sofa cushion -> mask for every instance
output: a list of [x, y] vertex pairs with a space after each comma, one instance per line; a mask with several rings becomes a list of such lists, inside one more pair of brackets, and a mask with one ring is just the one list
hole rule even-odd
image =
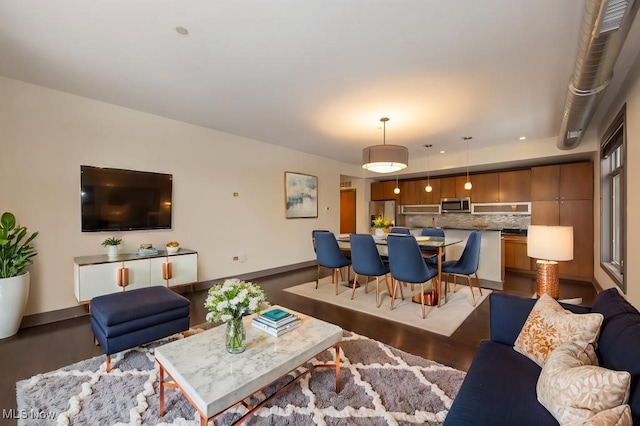
[[528, 357], [539, 365], [544, 366], [547, 358], [555, 348], [566, 342], [574, 342], [583, 348], [590, 344], [596, 344], [603, 318], [601, 313], [576, 314], [564, 309], [555, 300], [545, 293], [540, 297], [531, 311], [514, 345], [514, 349]]
[[590, 418], [586, 421], [580, 424], [580, 426], [632, 426], [632, 420], [631, 411], [629, 405], [626, 404], [603, 411]]
[[464, 425], [506, 425], [530, 426], [558, 425], [555, 419], [536, 399], [536, 385], [541, 368], [529, 359], [513, 350], [511, 346], [491, 341], [484, 341], [480, 345], [462, 385], [444, 422], [445, 426]]
[[628, 372], [609, 370], [592, 364], [597, 363], [597, 358], [591, 344], [584, 348], [573, 342], [568, 342], [557, 347], [549, 356], [543, 368], [537, 383], [537, 397], [539, 402], [547, 408], [560, 424], [580, 424], [600, 412], [626, 404], [629, 394], [630, 376]]
[[640, 350], [640, 313], [624, 299], [617, 289], [613, 288], [599, 293], [594, 302], [592, 310], [603, 314], [604, 318], [596, 352], [601, 366], [610, 369], [628, 371], [632, 376], [629, 400], [634, 423], [640, 424], [640, 358], [638, 354]]

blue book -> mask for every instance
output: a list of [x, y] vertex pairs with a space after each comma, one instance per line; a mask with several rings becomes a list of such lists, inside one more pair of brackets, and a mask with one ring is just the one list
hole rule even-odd
[[290, 313], [279, 308], [275, 308], [264, 312], [259, 315], [259, 318], [268, 324], [272, 326], [277, 327], [285, 323], [289, 322], [293, 319], [297, 319], [297, 317]]

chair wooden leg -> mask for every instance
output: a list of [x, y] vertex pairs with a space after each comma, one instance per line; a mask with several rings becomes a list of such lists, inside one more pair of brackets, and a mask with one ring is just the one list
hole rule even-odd
[[358, 274], [356, 273], [354, 277], [354, 280], [353, 284], [351, 300], [353, 300], [354, 299], [356, 287], [358, 283]]
[[[404, 298], [402, 286], [400, 288], [401, 299], [404, 300]], [[394, 299], [395, 297], [395, 292], [394, 294]], [[412, 283], [412, 287], [413, 289], [413, 285]]]
[[472, 282], [471, 280], [471, 276], [469, 275], [467, 275], [468, 285], [471, 292], [472, 298], [472, 303], [475, 308], [475, 299]]
[[391, 300], [391, 310], [393, 310], [396, 293], [398, 285], [398, 280], [394, 279], [393, 280], [393, 290]]
[[335, 288], [335, 294], [338, 295], [338, 290], [339, 282], [338, 278], [339, 272], [339, 268], [335, 268], [333, 274], [333, 280]]
[[385, 283], [387, 290], [387, 292], [390, 296], [392, 293], [392, 288], [390, 287], [388, 279], [389, 275], [390, 274], [385, 274]]
[[371, 277], [367, 276], [366, 276], [364, 287], [365, 294], [367, 294], [369, 290], [368, 291], [369, 278]]
[[376, 278], [376, 307], [379, 308], [381, 304], [380, 299], [380, 294], [379, 283], [380, 278], [378, 275]]
[[453, 291], [455, 294], [457, 283], [457, 274], [453, 274], [454, 289]]
[[316, 285], [316, 289], [317, 291], [318, 287], [320, 276], [320, 265], [318, 265], [317, 268], [317, 274]]
[[477, 272], [474, 273], [476, 279], [477, 285], [478, 288], [481, 296], [482, 296], [482, 294], [479, 278], [477, 274]]
[[106, 371], [108, 374], [111, 370], [111, 357], [112, 356], [108, 355], [106, 357]]
[[422, 315], [422, 319], [426, 319], [425, 301], [424, 288], [424, 284], [422, 283], [421, 282], [420, 287], [421, 305]]

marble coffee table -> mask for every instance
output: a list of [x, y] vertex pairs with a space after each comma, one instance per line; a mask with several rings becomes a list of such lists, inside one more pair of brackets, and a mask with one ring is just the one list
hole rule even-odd
[[[336, 352], [335, 363], [316, 365], [312, 368], [325, 367], [336, 368], [336, 392], [340, 392], [340, 349], [339, 344], [342, 338], [342, 329], [337, 326], [294, 311], [280, 307], [299, 316], [302, 322], [301, 326], [279, 337], [273, 337], [251, 326], [252, 315], [244, 318], [247, 335], [247, 344], [245, 352], [238, 354], [230, 354], [225, 349], [225, 325], [218, 326], [198, 334], [158, 347], [155, 351], [155, 357], [159, 367], [160, 393], [160, 416], [164, 415], [164, 391], [166, 387], [177, 387], [197, 410], [203, 426], [229, 408], [243, 402], [250, 411], [238, 423], [242, 421], [263, 405], [266, 401], [254, 407], [247, 405], [244, 400], [303, 364], [316, 355], [331, 347], [335, 347]], [[296, 380], [313, 370], [308, 370], [294, 380]], [[170, 380], [165, 380], [165, 375], [169, 376]]]

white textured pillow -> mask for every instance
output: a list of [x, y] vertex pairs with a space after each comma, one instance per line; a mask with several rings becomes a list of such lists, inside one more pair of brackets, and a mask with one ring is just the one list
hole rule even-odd
[[632, 426], [632, 418], [630, 406], [625, 404], [601, 412], [590, 418], [586, 421], [578, 425], [582, 426]]
[[514, 349], [520, 353], [530, 358], [540, 366], [544, 366], [547, 358], [555, 348], [566, 342], [574, 342], [583, 348], [590, 344], [595, 345], [604, 316], [598, 313], [580, 314], [575, 314], [563, 308], [552, 298], [545, 293], [538, 300], [531, 311], [519, 335], [514, 344]]
[[[590, 344], [584, 349], [573, 341], [562, 345], [555, 349], [548, 359], [539, 377], [536, 388], [538, 401], [556, 418], [561, 425], [575, 424], [579, 426], [599, 413], [626, 404], [629, 394], [631, 377], [629, 372], [610, 370], [591, 364], [597, 359], [593, 348]], [[609, 414], [615, 415], [615, 411]]]

